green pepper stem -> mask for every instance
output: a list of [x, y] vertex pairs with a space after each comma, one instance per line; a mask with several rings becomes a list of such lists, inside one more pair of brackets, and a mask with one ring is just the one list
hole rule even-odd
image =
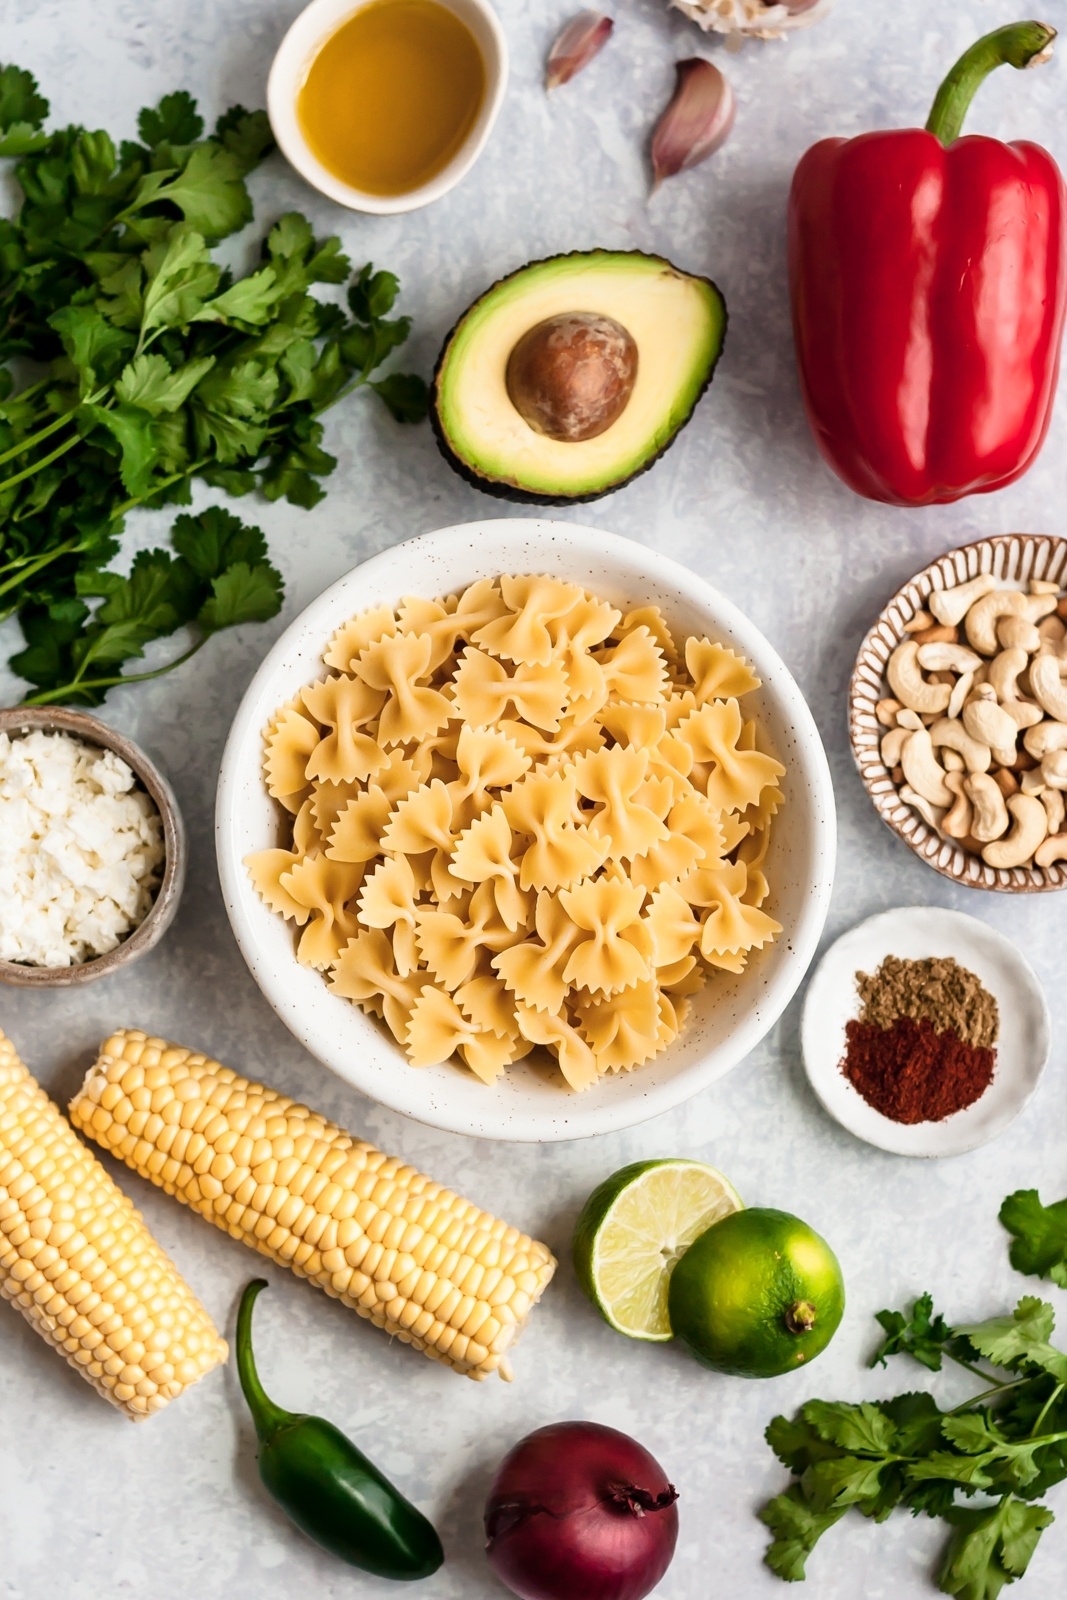
[[268, 1286], [267, 1280], [258, 1279], [250, 1282], [243, 1292], [238, 1311], [236, 1334], [236, 1354], [238, 1374], [242, 1390], [251, 1413], [259, 1440], [265, 1444], [269, 1443], [280, 1427], [292, 1420], [292, 1414], [272, 1402], [266, 1394], [259, 1379], [252, 1348], [252, 1317], [254, 1303], [261, 1291]]
[[1019, 69], [1040, 65], [1050, 59], [1057, 30], [1046, 24], [1035, 21], [1025, 21], [1002, 27], [984, 36], [968, 49], [952, 68], [939, 89], [925, 128], [947, 147], [959, 137], [966, 116], [977, 90], [988, 75], [999, 66], [1007, 64]]

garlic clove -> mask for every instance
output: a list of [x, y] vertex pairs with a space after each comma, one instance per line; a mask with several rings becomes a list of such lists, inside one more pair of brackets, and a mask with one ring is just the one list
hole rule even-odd
[[836, 0], [669, 0], [669, 4], [683, 12], [707, 31], [713, 31], [728, 35], [728, 48], [738, 48], [746, 37], [769, 39], [781, 37], [791, 31], [818, 21], [830, 11]]
[[553, 43], [547, 61], [545, 88], [549, 91], [568, 82], [588, 65], [605, 45], [613, 32], [614, 24], [612, 18], [592, 10], [587, 10], [574, 17], [563, 29]]
[[732, 86], [717, 66], [702, 58], [690, 58], [676, 63], [676, 83], [674, 92], [654, 131], [651, 149], [654, 178], [653, 193], [663, 180], [700, 163], [716, 152], [725, 142], [733, 126], [736, 113], [736, 102]]

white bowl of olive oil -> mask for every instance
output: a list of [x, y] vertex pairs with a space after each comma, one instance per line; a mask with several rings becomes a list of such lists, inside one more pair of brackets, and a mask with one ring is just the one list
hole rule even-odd
[[504, 97], [508, 73], [507, 45], [500, 22], [486, 0], [313, 0], [291, 25], [274, 59], [267, 86], [268, 111], [275, 138], [289, 162], [311, 186], [348, 208], [371, 213], [398, 213], [424, 206], [448, 192], [470, 169], [486, 143]]

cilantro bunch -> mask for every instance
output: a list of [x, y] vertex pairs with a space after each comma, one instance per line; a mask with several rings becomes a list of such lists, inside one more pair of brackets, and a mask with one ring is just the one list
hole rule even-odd
[[1054, 1309], [1034, 1296], [1022, 1299], [1012, 1314], [954, 1328], [934, 1312], [930, 1295], [923, 1295], [909, 1313], [884, 1311], [877, 1316], [886, 1336], [871, 1364], [903, 1353], [936, 1372], [948, 1358], [981, 1379], [982, 1391], [964, 1404], [943, 1412], [929, 1393], [910, 1393], [877, 1403], [807, 1402], [794, 1419], [775, 1417], [767, 1431], [768, 1443], [797, 1480], [759, 1513], [773, 1535], [766, 1561], [779, 1576], [791, 1582], [805, 1577], [805, 1560], [823, 1534], [852, 1507], [878, 1522], [899, 1506], [946, 1521], [953, 1530], [939, 1573], [940, 1590], [963, 1600], [994, 1600], [1003, 1587], [1024, 1574], [1043, 1530], [1054, 1521], [1052, 1511], [1034, 1502], [1067, 1476], [1067, 1354], [1052, 1346]]
[[[251, 221], [253, 206], [244, 180], [272, 146], [265, 114], [233, 107], [206, 137], [193, 99], [179, 91], [139, 114], [139, 141], [115, 145], [108, 133], [76, 127], [44, 132], [48, 106], [28, 71], [0, 68], [0, 156], [11, 158], [23, 198], [16, 217], [0, 218], [0, 619], [17, 611], [29, 646], [12, 663], [47, 698], [60, 698], [78, 670], [81, 703], [93, 703], [87, 662], [117, 666], [117, 634], [105, 651], [102, 630], [114, 627], [118, 580], [104, 570], [117, 552], [126, 514], [134, 507], [188, 502], [194, 478], [238, 496], [257, 490], [307, 508], [318, 502], [335, 459], [323, 450], [320, 412], [357, 387], [370, 386], [399, 420], [414, 420], [425, 411], [425, 385], [407, 375], [372, 376], [409, 333], [409, 319], [389, 316], [399, 290], [395, 276], [365, 266], [348, 287], [347, 311], [310, 293], [314, 286], [344, 284], [352, 271], [336, 237], [318, 241], [302, 215], [283, 215], [263, 240], [256, 270], [238, 277], [213, 260], [213, 247]], [[178, 551], [142, 557], [128, 581], [124, 606], [135, 602]], [[174, 609], [185, 613], [192, 601], [179, 600], [172, 580]], [[134, 633], [150, 627], [144, 611]]]

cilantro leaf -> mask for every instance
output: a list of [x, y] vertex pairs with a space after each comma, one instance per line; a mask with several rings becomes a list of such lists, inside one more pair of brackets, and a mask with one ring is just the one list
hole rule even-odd
[[176, 371], [172, 370], [165, 357], [157, 353], [142, 353], [126, 366], [115, 383], [115, 394], [119, 400], [155, 415], [177, 411], [185, 402], [194, 388], [214, 365], [214, 357], [205, 357], [186, 363]]
[[277, 614], [281, 606], [283, 595], [283, 585], [279, 572], [266, 562], [251, 566], [240, 560], [231, 564], [227, 569], [212, 580], [212, 594], [204, 603], [197, 617], [206, 633], [214, 633], [223, 628], [251, 621], [265, 621]]
[[826, 1402], [814, 1400], [801, 1407], [801, 1417], [816, 1431], [820, 1438], [849, 1452], [886, 1453], [894, 1448], [896, 1432], [893, 1422], [878, 1406], [868, 1403], [855, 1404]]
[[148, 413], [134, 406], [123, 404], [110, 408], [95, 403], [82, 406], [82, 413], [101, 425], [115, 440], [119, 446], [121, 483], [129, 496], [138, 497], [149, 492], [153, 469], [157, 456], [157, 443], [153, 433], [152, 419]]
[[381, 380], [372, 381], [369, 386], [378, 394], [395, 420], [400, 423], [416, 423], [423, 420], [427, 414], [429, 405], [429, 390], [423, 379], [417, 375], [394, 373]]
[[765, 1555], [766, 1564], [781, 1578], [791, 1582], [802, 1581], [806, 1575], [806, 1560], [823, 1534], [845, 1515], [847, 1507], [841, 1506], [817, 1512], [809, 1503], [799, 1485], [793, 1485], [762, 1508], [758, 1516], [774, 1536]]
[[176, 172], [172, 170], [146, 173], [138, 189], [133, 208], [139, 210], [165, 202], [176, 207], [188, 225], [210, 240], [217, 241], [242, 228], [252, 217], [252, 203], [243, 180], [244, 170], [238, 157], [224, 146], [208, 141], [193, 148], [184, 166]]
[[49, 324], [59, 336], [63, 347], [78, 377], [81, 396], [88, 395], [120, 371], [133, 347], [133, 340], [127, 332], [115, 326], [91, 305], [80, 304], [63, 307], [49, 318]]
[[806, 1497], [814, 1510], [821, 1512], [838, 1507], [856, 1506], [872, 1509], [880, 1496], [882, 1488], [881, 1474], [889, 1464], [885, 1459], [870, 1459], [847, 1455], [833, 1460], [827, 1460], [813, 1464], [804, 1474], [802, 1484]]
[[240, 561], [252, 567], [266, 560], [267, 544], [261, 529], [244, 523], [233, 514], [219, 507], [211, 507], [199, 514], [178, 516], [174, 524], [171, 537], [174, 546], [200, 578], [209, 581], [219, 576], [232, 563]]
[[934, 1315], [932, 1295], [925, 1293], [915, 1301], [909, 1317], [898, 1311], [884, 1310], [876, 1313], [876, 1320], [883, 1329], [886, 1337], [869, 1361], [869, 1366], [886, 1365], [889, 1355], [908, 1354], [932, 1371], [940, 1371], [945, 1347], [956, 1337], [956, 1331], [949, 1327], [942, 1316]]
[[213, 137], [233, 157], [237, 170], [243, 175], [250, 173], [275, 146], [267, 114], [262, 111], [249, 112], [239, 105], [235, 105], [218, 118]]
[[238, 280], [227, 289], [206, 304], [196, 313], [195, 320], [243, 324], [258, 326], [268, 322], [280, 297], [274, 272], [269, 266], [246, 278]]
[[1030, 1366], [1049, 1373], [1059, 1382], [1067, 1382], [1067, 1356], [1049, 1343], [1054, 1326], [1054, 1313], [1051, 1305], [1032, 1295], [1021, 1299], [1011, 1315], [992, 1318], [982, 1323], [962, 1326], [957, 1331], [977, 1352], [995, 1365], [1010, 1370]]
[[1013, 1237], [1010, 1252], [1011, 1265], [1019, 1272], [1041, 1278], [1049, 1278], [1061, 1288], [1067, 1288], [1067, 1199], [1046, 1206], [1042, 1204], [1037, 1190], [1020, 1190], [1005, 1198], [999, 1213], [1000, 1222]]
[[139, 113], [137, 126], [141, 138], [151, 150], [162, 144], [183, 145], [192, 143], [201, 137], [204, 127], [203, 120], [197, 112], [196, 101], [185, 91], [177, 91], [163, 97], [156, 108], [145, 108]]
[[814, 1462], [839, 1457], [842, 1453], [839, 1448], [823, 1439], [814, 1427], [806, 1421], [802, 1413], [792, 1420], [780, 1415], [773, 1418], [765, 1433], [766, 1441], [783, 1465], [799, 1476]]
[[179, 327], [190, 323], [216, 289], [220, 274], [219, 268], [211, 261], [203, 236], [194, 230], [174, 229], [163, 247], [154, 247], [145, 252], [146, 280], [142, 309], [139, 345], [143, 347], [151, 335], [166, 327]]
[[48, 100], [39, 93], [37, 82], [31, 72], [9, 64], [0, 67], [0, 132], [6, 134], [21, 127], [31, 132], [40, 128], [50, 109]]
[[956, 1509], [949, 1518], [957, 1528], [939, 1575], [940, 1589], [960, 1600], [995, 1600], [1005, 1585], [1024, 1575], [1042, 1531], [1055, 1519], [1045, 1507], [1024, 1504], [1008, 1496], [999, 1505], [986, 1509]]

